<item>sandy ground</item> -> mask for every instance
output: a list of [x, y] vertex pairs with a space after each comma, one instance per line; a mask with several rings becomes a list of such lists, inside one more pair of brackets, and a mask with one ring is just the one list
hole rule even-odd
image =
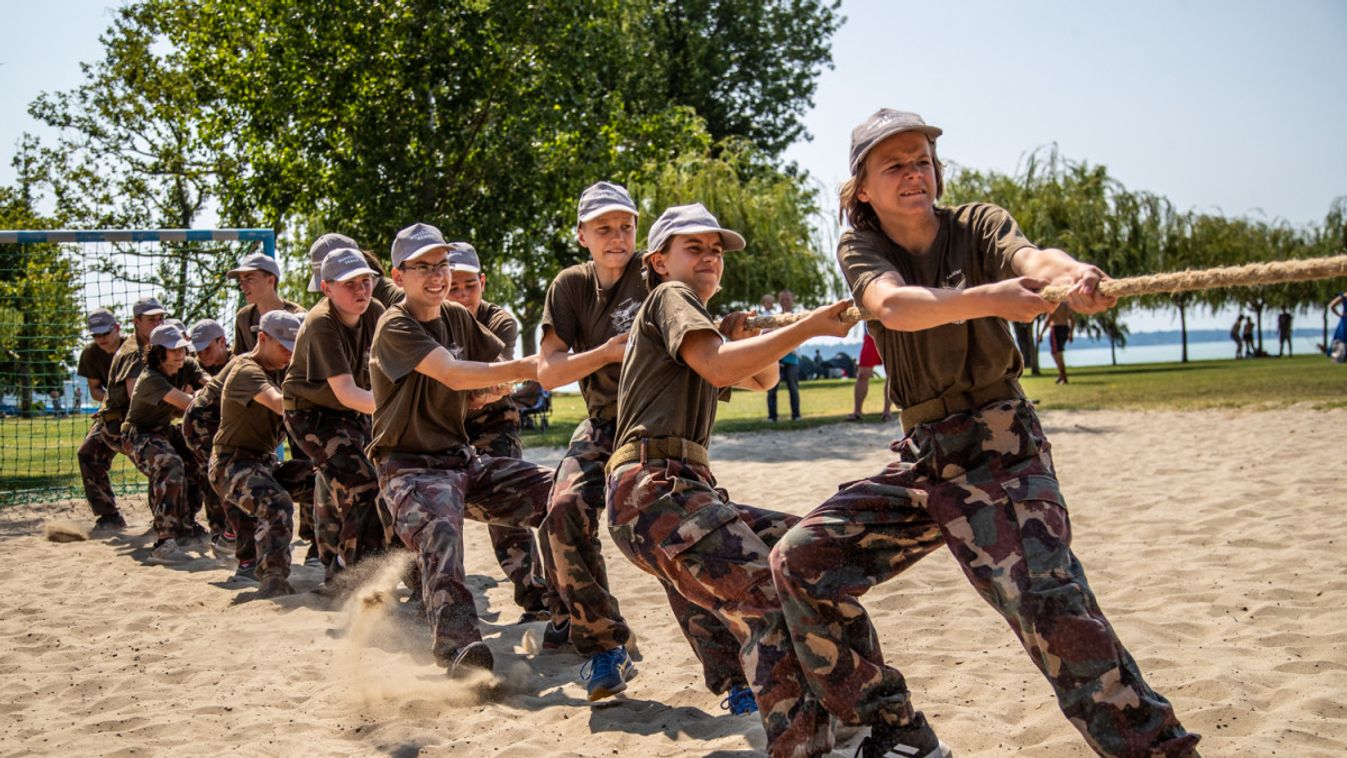
[[[397, 600], [406, 590], [380, 596], [371, 589], [392, 589], [398, 566], [387, 566], [353, 602], [340, 604], [306, 592], [320, 581], [319, 571], [296, 565], [293, 579], [302, 594], [269, 603], [225, 582], [233, 567], [209, 557], [175, 569], [146, 565], [148, 513], [140, 503], [129, 508], [133, 529], [122, 538], [59, 544], [43, 539], [43, 526], [64, 517], [89, 522], [81, 510], [9, 509], [0, 519], [0, 754], [94, 755], [565, 755], [610, 756], [750, 755], [761, 742], [761, 727], [724, 713], [700, 682], [699, 667], [672, 619], [657, 584], [608, 548], [613, 585], [639, 638], [639, 674], [622, 701], [590, 708], [576, 676], [582, 660], [570, 653], [531, 654], [542, 624], [512, 625], [518, 614], [480, 525], [469, 525], [467, 568], [502, 682], [489, 694], [446, 681], [428, 657], [429, 633]], [[1172, 699], [1187, 727], [1203, 734], [1204, 755], [1338, 756], [1347, 752], [1347, 531], [1341, 497], [1342, 436], [1347, 411], [1291, 410], [1254, 413], [1049, 412], [1043, 415], [1073, 518], [1075, 545], [1103, 606], [1154, 687]], [[916, 702], [959, 756], [1083, 756], [1088, 752], [1004, 623], [971, 591], [951, 557], [940, 551], [866, 597], [889, 658], [907, 674]], [[826, 498], [839, 482], [876, 472], [890, 456], [885, 445], [894, 427], [855, 425], [719, 437], [712, 448], [721, 482], [740, 501], [802, 513]], [[529, 457], [550, 466], [560, 451], [536, 450]]]

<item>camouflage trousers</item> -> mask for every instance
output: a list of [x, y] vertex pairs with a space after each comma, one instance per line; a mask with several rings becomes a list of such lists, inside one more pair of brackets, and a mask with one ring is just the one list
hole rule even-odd
[[386, 547], [384, 528], [378, 505], [379, 489], [377, 473], [364, 450], [372, 437], [369, 416], [352, 411], [343, 412], [324, 408], [285, 410], [285, 424], [292, 438], [313, 462], [327, 489], [328, 495], [315, 503], [315, 536], [321, 554], [338, 557], [340, 567], [351, 567], [366, 556], [383, 552]]
[[660, 579], [693, 605], [710, 612], [737, 642], [739, 659], [758, 704], [768, 740], [768, 752], [775, 757], [825, 754], [833, 746], [829, 716], [810, 690], [801, 671], [771, 579], [768, 543], [777, 541], [796, 520], [785, 514], [735, 503], [717, 485], [708, 467], [681, 460], [653, 460], [619, 466], [609, 478], [607, 505], [610, 532], [617, 546], [636, 566]]
[[547, 495], [552, 485], [552, 472], [523, 460], [477, 455], [467, 447], [441, 454], [390, 453], [376, 461], [381, 488], [390, 509], [397, 537], [408, 547], [417, 550], [423, 602], [433, 630], [433, 654], [445, 666], [459, 648], [481, 639], [474, 597], [466, 585], [463, 561], [463, 520], [465, 516], [484, 523], [518, 527], [537, 527], [544, 514]]
[[125, 452], [120, 433], [113, 433], [100, 418], [95, 418], [76, 454], [88, 503], [96, 516], [115, 516], [120, 515], [109, 473], [116, 454]]
[[[238, 534], [241, 551], [244, 533], [253, 533], [257, 557], [258, 579], [270, 576], [288, 577], [290, 572], [294, 512], [296, 508], [311, 508], [314, 480], [314, 465], [308, 460], [290, 460], [279, 464], [273, 452], [261, 453], [243, 450], [224, 452], [214, 450], [209, 467], [210, 481], [231, 512], [239, 514]], [[239, 552], [240, 561], [245, 557]]]
[[[515, 603], [527, 611], [534, 612], [546, 610], [550, 604], [549, 592], [543, 574], [543, 564], [532, 529], [497, 525], [488, 525], [488, 531], [496, 559], [514, 588]], [[519, 413], [514, 403], [507, 398], [487, 406], [469, 416], [465, 422], [465, 428], [471, 440], [471, 444], [478, 454], [519, 459], [523, 457]]]
[[153, 518], [153, 527], [159, 540], [190, 536], [194, 522], [190, 502], [200, 502], [200, 473], [193, 455], [187, 448], [180, 430], [173, 425], [157, 431], [124, 431], [123, 438], [134, 464], [149, 480], [149, 503]]
[[[193, 402], [183, 415], [181, 429], [182, 436], [199, 472], [208, 472], [213, 439], [220, 425], [220, 412], [219, 405], [200, 405]], [[218, 534], [225, 531], [228, 520], [220, 497], [211, 486], [202, 487], [202, 498], [209, 528], [212, 534]]]
[[1168, 701], [1150, 688], [1100, 609], [1072, 550], [1068, 514], [1055, 476], [1047, 442], [1033, 408], [1023, 401], [1004, 401], [917, 427], [892, 447], [901, 456], [874, 477], [842, 485], [838, 493], [802, 519], [774, 548], [771, 566], [793, 640], [810, 683], [830, 711], [848, 723], [906, 723], [915, 713], [903, 676], [884, 662], [875, 629], [858, 599], [873, 586], [892, 578], [943, 544], [947, 546], [978, 593], [1003, 616], [1055, 691], [1060, 707], [1097, 753], [1108, 756], [1178, 756], [1190, 754], [1199, 737], [1183, 730]]

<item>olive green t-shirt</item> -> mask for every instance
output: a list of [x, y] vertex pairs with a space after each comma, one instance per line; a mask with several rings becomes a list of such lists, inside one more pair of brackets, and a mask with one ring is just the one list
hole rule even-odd
[[360, 389], [370, 389], [369, 353], [375, 329], [385, 309], [376, 300], [371, 302], [354, 327], [346, 327], [328, 298], [323, 298], [308, 313], [297, 335], [290, 365], [282, 385], [285, 398], [301, 408], [317, 406], [337, 410], [348, 410], [339, 400], [327, 380], [333, 377], [350, 374]]
[[[236, 315], [234, 340], [232, 346], [233, 354], [237, 356], [250, 352], [255, 347], [257, 342], [256, 331], [262, 315], [255, 304], [248, 304], [239, 309]], [[285, 311], [298, 314], [305, 314], [305, 309], [299, 304], [286, 300], [282, 306]]]
[[209, 380], [204, 387], [193, 397], [193, 406], [218, 406], [224, 383], [238, 360], [238, 356], [230, 358]]
[[632, 336], [622, 367], [616, 433], [617, 447], [644, 438], [680, 437], [708, 447], [719, 397], [728, 396], [680, 360], [679, 351], [688, 334], [704, 330], [713, 332], [722, 339], [715, 321], [697, 295], [688, 285], [678, 282], [667, 282], [655, 287], [637, 314]]
[[379, 321], [371, 351], [370, 367], [372, 390], [376, 404], [370, 453], [372, 457], [391, 452], [436, 454], [468, 445], [469, 439], [464, 427], [468, 392], [454, 390], [414, 368], [437, 347], [443, 347], [457, 360], [489, 362], [501, 354], [504, 345], [463, 307], [455, 303], [443, 303], [437, 318], [425, 322], [417, 321], [402, 302], [388, 309]]
[[[117, 350], [110, 353], [105, 351], [95, 343], [90, 342], [82, 351], [77, 366], [77, 375], [89, 379], [97, 380], [104, 389], [108, 386], [112, 362]], [[130, 336], [123, 336], [122, 341], [118, 346], [118, 350], [125, 342]]]
[[102, 406], [103, 411], [123, 415], [131, 402], [125, 387], [126, 380], [139, 378], [143, 368], [142, 355], [138, 341], [132, 336], [128, 336], [113, 357], [109, 371], [105, 397]]
[[237, 357], [221, 389], [221, 419], [219, 429], [213, 441], [214, 448], [219, 451], [222, 447], [243, 449], [259, 453], [274, 451], [283, 435], [283, 418], [263, 404], [255, 401], [256, 395], [267, 387], [278, 387], [273, 379], [256, 360], [255, 356], [250, 354]]
[[129, 401], [124, 426], [133, 426], [142, 431], [160, 430], [170, 425], [172, 421], [180, 415], [180, 411], [163, 400], [169, 391], [176, 389], [190, 394], [206, 383], [209, 378], [195, 358], [188, 356], [179, 370], [170, 377], [157, 370], [145, 367], [137, 380]]
[[405, 297], [404, 292], [387, 276], [375, 276], [372, 298], [377, 301], [386, 309], [399, 302]]
[[[1036, 249], [1005, 210], [991, 204], [969, 204], [950, 208], [935, 208], [940, 230], [929, 252], [916, 256], [897, 245], [881, 232], [849, 229], [839, 239], [837, 258], [855, 299], [859, 304], [868, 285], [884, 273], [896, 270], [906, 284], [931, 288], [960, 290], [1015, 277], [1011, 259], [1024, 248]], [[892, 331], [873, 321], [866, 323], [884, 362], [890, 399], [902, 409], [949, 394], [983, 390], [1019, 377], [1024, 365], [1005, 320], [991, 316], [910, 332]]]
[[[483, 301], [479, 305], [475, 315], [476, 320], [485, 327], [502, 342], [504, 346], [500, 354], [495, 360], [504, 361], [513, 359], [519, 330], [518, 321], [499, 305]], [[481, 416], [493, 413], [498, 410], [513, 407], [513, 401], [507, 396], [479, 409], [468, 411], [467, 420], [471, 421]]]
[[[648, 290], [641, 273], [640, 253], [633, 255], [619, 280], [607, 290], [600, 287], [595, 263], [590, 261], [567, 268], [558, 275], [549, 288], [545, 299], [542, 326], [545, 334], [549, 328], [576, 353], [586, 352], [629, 330]], [[603, 422], [613, 419], [617, 411], [620, 364], [607, 364], [578, 382], [590, 416]]]

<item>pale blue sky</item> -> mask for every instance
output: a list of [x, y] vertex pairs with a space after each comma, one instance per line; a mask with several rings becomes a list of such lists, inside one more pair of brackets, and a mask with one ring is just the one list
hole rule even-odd
[[[849, 19], [834, 39], [835, 69], [822, 74], [814, 108], [805, 118], [814, 139], [787, 152], [831, 191], [845, 177], [849, 129], [881, 105], [917, 111], [947, 131], [941, 142], [941, 158], [976, 168], [1012, 171], [1026, 150], [1055, 142], [1067, 157], [1103, 164], [1127, 186], [1167, 195], [1179, 208], [1256, 215], [1304, 223], [1321, 220], [1333, 198], [1347, 193], [1347, 3], [1324, 0], [1289, 0], [1277, 3], [1223, 0], [1136, 0], [1107, 4], [1062, 0], [913, 2], [849, 0], [842, 7]], [[0, 61], [0, 184], [14, 180], [9, 161], [22, 131], [37, 131], [25, 108], [39, 92], [67, 89], [80, 83], [79, 63], [99, 56], [98, 36], [111, 19], [108, 0], [0, 0], [0, 14], [9, 21]], [[1134, 330], [1170, 328], [1170, 314], [1128, 317]], [[1231, 318], [1224, 313], [1196, 326], [1224, 326]]]

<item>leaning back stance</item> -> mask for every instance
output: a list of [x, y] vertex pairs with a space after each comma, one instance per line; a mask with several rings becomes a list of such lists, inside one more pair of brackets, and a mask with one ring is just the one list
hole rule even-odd
[[1098, 753], [1109, 756], [1193, 756], [1198, 737], [1184, 732], [1167, 701], [1151, 689], [1101, 611], [1071, 548], [1069, 520], [1040, 422], [1017, 383], [1023, 367], [1005, 320], [1028, 321], [1054, 308], [1036, 292], [1050, 281], [1074, 283], [1068, 302], [1076, 312], [1100, 312], [1114, 303], [1094, 290], [1103, 273], [1055, 249], [1039, 249], [1027, 240], [1007, 212], [993, 205], [934, 206], [944, 186], [934, 142], [941, 132], [910, 113], [882, 110], [852, 131], [851, 176], [840, 196], [850, 226], [839, 241], [838, 259], [856, 300], [878, 320], [870, 323], [907, 436], [894, 445], [900, 458], [873, 477], [850, 483], [799, 522], [773, 548], [772, 567], [792, 638], [810, 684], [829, 710], [848, 723], [872, 726], [861, 755], [948, 755], [912, 701], [902, 674], [884, 662], [877, 634], [858, 599], [870, 588], [895, 576], [944, 543], [982, 597], [1002, 614], [1056, 692], [1062, 710]]

